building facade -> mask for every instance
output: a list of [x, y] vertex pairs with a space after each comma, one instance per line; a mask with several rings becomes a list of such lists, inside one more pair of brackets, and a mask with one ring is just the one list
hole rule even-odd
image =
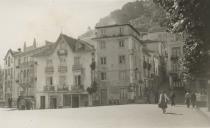
[[95, 41], [97, 41], [96, 53], [97, 57], [96, 59], [97, 65], [96, 69], [99, 83], [100, 83], [100, 87], [99, 91], [100, 99], [102, 105], [113, 104], [120, 104], [127, 103], [130, 101], [132, 101], [140, 95], [142, 85], [143, 65], [143, 54], [142, 50], [143, 46], [142, 42], [140, 40], [139, 33], [129, 24], [124, 24], [122, 25], [116, 25], [104, 26], [96, 27], [96, 36]]
[[34, 106], [39, 109], [49, 108], [68, 107], [73, 107], [86, 106], [88, 103], [88, 94], [86, 90], [91, 84], [91, 71], [90, 66], [92, 63], [94, 55], [94, 50], [93, 46], [84, 41], [74, 39], [64, 34], [61, 34], [55, 43], [46, 41], [45, 45], [37, 48], [37, 43], [35, 39], [32, 46], [28, 46], [24, 45], [23, 51], [15, 52], [15, 53], [10, 49], [5, 57], [5, 62], [4, 69], [5, 73], [4, 78], [4, 93], [5, 98], [12, 97], [14, 104], [19, 103], [19, 97], [32, 97], [34, 100]]

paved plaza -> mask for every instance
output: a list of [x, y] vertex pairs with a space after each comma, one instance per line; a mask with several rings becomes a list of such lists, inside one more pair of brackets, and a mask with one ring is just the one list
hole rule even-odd
[[197, 110], [192, 108], [188, 109], [184, 106], [169, 107], [166, 114], [162, 114], [161, 110], [155, 105], [120, 105], [118, 106], [106, 106], [100, 107], [78, 108], [59, 109], [37, 110], [30, 110], [22, 111], [5, 108], [0, 109], [0, 115], [1, 126], [4, 126], [4, 128], [65, 128], [150, 128], [148, 127], [157, 128], [164, 128], [162, 127], [170, 128], [181, 127], [185, 128], [200, 127], [210, 127], [210, 121]]

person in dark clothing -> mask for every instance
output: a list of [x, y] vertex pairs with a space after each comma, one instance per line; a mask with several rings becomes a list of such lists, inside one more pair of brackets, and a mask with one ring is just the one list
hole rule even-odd
[[171, 100], [171, 106], [175, 106], [175, 98], [176, 96], [174, 90], [171, 94], [170, 98]]
[[187, 91], [185, 95], [185, 102], [187, 106], [188, 109], [190, 107], [190, 103], [191, 97], [189, 92]]
[[194, 92], [191, 94], [191, 102], [193, 109], [196, 105], [196, 96]]
[[8, 98], [8, 105], [10, 109], [12, 106], [12, 98]]

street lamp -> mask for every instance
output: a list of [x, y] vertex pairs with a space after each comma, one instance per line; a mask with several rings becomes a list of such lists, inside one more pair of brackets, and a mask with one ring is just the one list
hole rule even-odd
[[[210, 113], [210, 79], [208, 79], [207, 90], [207, 100], [208, 98], [207, 103], [208, 110]], [[208, 52], [208, 55], [210, 55], [210, 49]], [[207, 76], [208, 78], [208, 75]]]

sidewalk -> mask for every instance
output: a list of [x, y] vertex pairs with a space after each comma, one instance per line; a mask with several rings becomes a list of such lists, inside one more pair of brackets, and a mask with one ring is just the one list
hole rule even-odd
[[201, 107], [197, 109], [199, 110], [198, 111], [203, 115], [208, 118], [209, 118], [210, 121], [210, 112], [208, 112], [208, 108], [206, 107]]

